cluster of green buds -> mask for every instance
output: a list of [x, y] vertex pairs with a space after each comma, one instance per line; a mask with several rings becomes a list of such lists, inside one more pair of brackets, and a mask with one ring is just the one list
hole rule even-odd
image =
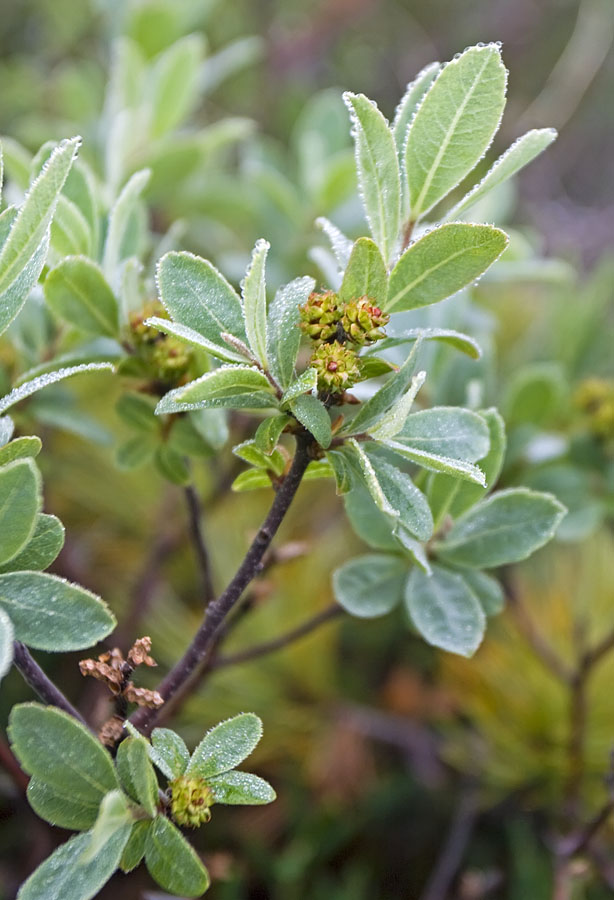
[[136, 352], [151, 373], [152, 377], [165, 383], [177, 383], [187, 373], [192, 357], [192, 353], [186, 344], [172, 336], [166, 335], [146, 324], [147, 319], [155, 316], [168, 319], [168, 314], [162, 305], [156, 301], [151, 301], [140, 312], [130, 315], [130, 335]]
[[181, 826], [196, 828], [209, 821], [211, 817], [210, 808], [213, 802], [213, 794], [206, 781], [202, 777], [185, 775], [176, 778], [170, 782], [171, 798], [171, 813], [176, 823]]
[[614, 441], [614, 382], [604, 379], [594, 377], [585, 379], [579, 386], [575, 393], [574, 398], [576, 406], [587, 416], [589, 429], [600, 439], [607, 441]]
[[304, 305], [300, 307], [300, 328], [317, 346], [308, 364], [318, 372], [318, 388], [321, 392], [334, 395], [341, 394], [360, 380], [361, 372], [357, 349], [386, 337], [383, 329], [390, 317], [372, 303], [367, 295], [342, 302], [336, 292], [328, 291], [320, 293], [313, 292]]

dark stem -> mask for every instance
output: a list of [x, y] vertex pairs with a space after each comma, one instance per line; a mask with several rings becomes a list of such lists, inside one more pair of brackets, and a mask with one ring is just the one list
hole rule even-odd
[[421, 896], [421, 900], [444, 900], [448, 897], [450, 888], [460, 866], [474, 828], [478, 814], [477, 789], [473, 786], [466, 788], [461, 795], [459, 803], [452, 820], [434, 869]]
[[343, 609], [338, 604], [333, 603], [295, 628], [278, 637], [238, 652], [224, 656], [215, 657], [209, 665], [209, 669], [213, 670], [243, 663], [271, 653], [284, 648], [312, 632], [321, 625], [337, 617], [343, 613]]
[[[163, 680], [157, 689], [165, 700], [169, 700], [191, 677], [207, 653], [226, 617], [238, 601], [246, 587], [259, 572], [263, 558], [282, 522], [296, 493], [310, 460], [309, 450], [313, 440], [308, 433], [297, 434], [296, 450], [292, 466], [277, 492], [269, 512], [233, 578], [221, 595], [208, 606], [202, 624], [184, 655]], [[155, 709], [141, 708], [134, 713], [131, 720], [135, 727], [147, 733], [152, 726], [157, 714]]]
[[190, 484], [185, 487], [185, 495], [189, 513], [190, 531], [193, 544], [202, 578], [205, 604], [208, 605], [215, 597], [215, 593], [211, 573], [211, 563], [201, 524], [202, 512], [199, 498], [194, 486]]
[[58, 688], [44, 672], [23, 643], [15, 641], [13, 645], [14, 653], [13, 663], [19, 671], [26, 682], [38, 696], [42, 700], [47, 704], [58, 708], [66, 712], [87, 727], [89, 727], [82, 716]]

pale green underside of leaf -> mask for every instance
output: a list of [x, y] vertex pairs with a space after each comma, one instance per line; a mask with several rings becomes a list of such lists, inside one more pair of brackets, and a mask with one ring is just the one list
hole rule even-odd
[[245, 321], [245, 330], [249, 345], [259, 363], [266, 369], [268, 365], [267, 356], [267, 312], [265, 270], [266, 260], [270, 244], [264, 240], [259, 240], [256, 244], [246, 276], [242, 284], [243, 313]]
[[45, 374], [24, 383], [0, 399], [0, 414], [25, 398], [46, 387], [57, 382], [81, 373], [97, 371], [113, 371], [114, 367], [111, 363], [101, 362], [67, 367]]
[[187, 410], [210, 408], [264, 408], [277, 406], [277, 400], [271, 391], [271, 387], [264, 374], [250, 366], [226, 365], [209, 372], [189, 384], [173, 390], [166, 394], [156, 407], [156, 415]]
[[86, 333], [113, 337], [117, 336], [119, 328], [119, 313], [117, 301], [100, 268], [93, 262], [85, 257], [75, 256], [68, 256], [47, 275], [44, 284], [45, 297], [49, 306], [58, 316]]
[[407, 563], [402, 559], [391, 554], [368, 554], [346, 562], [333, 573], [333, 589], [336, 601], [350, 614], [363, 618], [372, 618], [387, 614], [401, 602], [408, 569]]
[[41, 485], [41, 478], [35, 463], [30, 459], [19, 459], [0, 468], [0, 563], [5, 564], [17, 556], [33, 535], [37, 517], [42, 504]]
[[432, 327], [434, 328], [420, 328], [410, 329], [390, 336], [379, 344], [378, 351], [391, 347], [397, 346], [407, 342], [412, 342], [420, 338], [425, 341], [434, 340], [446, 343], [476, 360], [481, 358], [482, 352], [480, 345], [473, 337], [454, 330]]
[[0, 567], [0, 574], [11, 571], [20, 571], [24, 570], [41, 571], [47, 568], [55, 559], [61, 550], [64, 543], [65, 531], [61, 521], [54, 516], [40, 513], [35, 520], [34, 528], [30, 538], [16, 556], [12, 557], [9, 562]]
[[486, 617], [479, 602], [462, 577], [438, 566], [433, 566], [432, 575], [428, 576], [418, 568], [414, 568], [407, 583], [405, 599], [409, 614], [415, 627], [428, 643], [445, 650], [467, 657], [472, 656], [481, 643], [486, 625]]
[[173, 336], [193, 347], [204, 350], [213, 356], [223, 361], [232, 363], [237, 362], [241, 363], [245, 362], [245, 357], [232, 349], [229, 345], [215, 343], [188, 326], [159, 317], [152, 317], [145, 321], [146, 325], [152, 327], [165, 334]]
[[294, 375], [294, 369], [302, 334], [299, 327], [299, 307], [305, 303], [315, 286], [315, 280], [309, 276], [296, 279], [279, 289], [269, 307], [268, 315], [267, 334], [268, 338], [267, 355], [272, 373], [283, 388], [288, 387]]
[[480, 468], [463, 460], [445, 457], [407, 445], [395, 440], [387, 440], [380, 443], [385, 447], [416, 464], [431, 471], [444, 472], [480, 485], [485, 486], [486, 484], [484, 475]]
[[434, 407], [413, 413], [407, 417], [395, 438], [397, 442], [405, 443], [412, 448], [426, 451], [437, 455], [466, 461], [472, 463], [482, 459], [489, 451], [490, 442], [488, 426], [480, 415], [470, 410], [454, 407]]

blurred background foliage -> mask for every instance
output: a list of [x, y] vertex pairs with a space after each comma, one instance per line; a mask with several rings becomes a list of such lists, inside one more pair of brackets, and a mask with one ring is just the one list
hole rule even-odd
[[[144, 195], [150, 225], [140, 255], [149, 273], [162, 245], [193, 249], [238, 281], [256, 238], [271, 240], [271, 284], [327, 268], [315, 217], [325, 215], [354, 237], [362, 233], [348, 124], [340, 89], [366, 92], [390, 116], [405, 85], [422, 66], [481, 40], [501, 40], [510, 74], [509, 105], [493, 156], [528, 127], [555, 125], [560, 140], [483, 214], [509, 228], [512, 247], [477, 288], [425, 312], [424, 324], [466, 328], [488, 349], [478, 364], [431, 345], [429, 403], [459, 403], [472, 396], [501, 408], [508, 426], [508, 456], [501, 482], [553, 490], [571, 509], [555, 545], [507, 574], [509, 609], [491, 624], [485, 644], [469, 662], [441, 654], [409, 636], [394, 615], [374, 621], [338, 620], [274, 655], [211, 672], [204, 686], [174, 713], [188, 743], [219, 718], [250, 708], [265, 719], [265, 737], [256, 760], [281, 797], [271, 808], [217, 814], [197, 839], [216, 880], [210, 896], [223, 900], [245, 898], [359, 900], [370, 898], [550, 898], [562, 878], [569, 899], [612, 897], [614, 836], [610, 821], [570, 865], [556, 860], [554, 835], [604, 808], [614, 740], [613, 656], [609, 648], [614, 606], [614, 361], [612, 355], [614, 184], [605, 162], [614, 156], [614, 12], [610, 0], [430, 0], [329, 0], [325, 2], [149, 0], [4, 0], [0, 20], [0, 132], [19, 143], [6, 143], [9, 186], [42, 143], [79, 132], [84, 138], [83, 156], [104, 187], [103, 207], [135, 170], [149, 165], [154, 173]], [[118, 613], [123, 650], [143, 631], [154, 638], [154, 654], [164, 668], [177, 659], [201, 617], [202, 591], [189, 542], [183, 496], [152, 464], [130, 471], [114, 467], [114, 447], [131, 435], [114, 410], [122, 384], [98, 374], [24, 407], [18, 424], [42, 434], [47, 510], [58, 514], [67, 525], [67, 542], [54, 570], [100, 593]], [[331, 602], [330, 570], [360, 549], [327, 482], [314, 482], [297, 497], [270, 565], [249, 594], [250, 614], [237, 623], [223, 651], [230, 653], [284, 632]], [[216, 588], [223, 587], [268, 506], [268, 493], [230, 494], [226, 489], [242, 465], [212, 444], [191, 465], [203, 502]], [[0, 772], [0, 896], [4, 900], [58, 838], [31, 812], [7, 772]], [[194, 65], [180, 79], [191, 84], [173, 121], [156, 125], [142, 115], [143, 99], [177, 41], [189, 41]], [[20, 319], [22, 362], [0, 347], [6, 381], [45, 358], [55, 326], [37, 311]], [[72, 697], [102, 722], [109, 706], [101, 688], [77, 680], [76, 655], [43, 661]], [[100, 896], [158, 898], [143, 872], [127, 885], [118, 875]], [[3, 687], [2, 715], [28, 692], [13, 675]], [[605, 652], [584, 672], [583, 661], [602, 641]], [[238, 416], [230, 422], [234, 443], [246, 430]], [[96, 398], [95, 417], [83, 415]]]

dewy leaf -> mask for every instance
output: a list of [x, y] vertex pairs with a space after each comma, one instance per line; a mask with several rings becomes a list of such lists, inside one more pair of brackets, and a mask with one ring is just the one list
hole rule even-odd
[[209, 731], [195, 749], [186, 770], [186, 774], [200, 776], [204, 778], [224, 773], [234, 768], [252, 753], [262, 736], [262, 722], [254, 713], [243, 713], [219, 724]]
[[270, 455], [276, 447], [280, 437], [285, 428], [292, 420], [290, 416], [283, 414], [267, 417], [261, 422], [256, 431], [254, 437], [255, 446], [265, 454]]
[[0, 573], [11, 571], [41, 571], [45, 569], [56, 559], [64, 544], [65, 530], [59, 519], [52, 515], [40, 513], [37, 517], [32, 535], [21, 551], [7, 563], [0, 567]]
[[[433, 531], [433, 520], [427, 500], [420, 490], [415, 486], [410, 476], [377, 456], [365, 454], [372, 464], [379, 490], [375, 492], [369, 487], [374, 500], [383, 513], [389, 514], [389, 508], [394, 509], [395, 527], [400, 524], [411, 534], [420, 540], [425, 541], [431, 538]], [[383, 493], [386, 503], [381, 505], [377, 496], [379, 492]]]
[[4, 332], [19, 312], [37, 281], [44, 265], [48, 247], [49, 229], [55, 210], [58, 198], [80, 146], [80, 137], [61, 142], [51, 155], [31, 187], [12, 224], [9, 234], [0, 251], [0, 333]]
[[110, 792], [104, 797], [100, 807], [98, 816], [90, 833], [90, 842], [83, 852], [80, 860], [83, 865], [91, 862], [104, 852], [106, 845], [118, 834], [125, 835], [124, 847], [128, 839], [132, 826], [133, 821], [125, 795], [119, 789]]
[[265, 270], [266, 260], [270, 244], [262, 239], [257, 241], [247, 273], [242, 285], [243, 311], [245, 322], [245, 331], [247, 335], [249, 344], [257, 359], [264, 368], [268, 368], [267, 355], [267, 312]]
[[176, 827], [165, 816], [158, 816], [152, 823], [147, 833], [145, 849], [145, 859], [147, 868], [150, 874], [163, 889], [181, 897], [199, 897], [208, 889], [210, 882], [208, 872], [191, 846]]
[[361, 539], [369, 546], [375, 549], [390, 550], [394, 551], [398, 550], [398, 546], [393, 535], [393, 528], [397, 523], [379, 510], [364, 484], [359, 482], [344, 497], [345, 510], [352, 528]]
[[99, 804], [107, 793], [118, 788], [119, 784], [110, 755], [90, 732], [70, 715], [54, 707], [45, 707], [36, 703], [26, 703], [15, 706], [10, 714], [8, 734], [14, 751], [24, 771], [35, 776], [60, 793], [89, 804]]
[[499, 126], [505, 105], [506, 71], [503, 65], [499, 48], [493, 44], [469, 48], [457, 58], [446, 64], [424, 97], [410, 127], [405, 152], [405, 170], [408, 181], [412, 221], [417, 221], [454, 188], [475, 166], [489, 147]]
[[0, 447], [4, 447], [10, 440], [14, 431], [14, 422], [7, 416], [2, 416], [0, 419]]
[[100, 798], [86, 801], [73, 795], [68, 787], [61, 791], [36, 776], [31, 776], [27, 790], [28, 802], [37, 815], [54, 826], [80, 831], [84, 831], [92, 827], [97, 817], [100, 804]]
[[356, 477], [355, 469], [350, 460], [347, 448], [341, 447], [337, 450], [328, 450], [325, 457], [332, 468], [336, 483], [336, 491], [337, 495], [343, 495], [348, 493], [361, 480]]
[[388, 277], [385, 263], [376, 244], [368, 238], [364, 237], [358, 239], [355, 243], [347, 265], [339, 293], [340, 300], [345, 303], [357, 298], [367, 296], [377, 306], [383, 306], [387, 298], [387, 285]]
[[14, 633], [11, 621], [7, 614], [2, 610], [0, 610], [0, 680], [8, 672], [11, 666], [13, 658], [13, 645]]
[[487, 617], [496, 615], [503, 610], [505, 603], [504, 593], [500, 583], [497, 579], [477, 569], [465, 569], [459, 573], [472, 591], [480, 603]]
[[91, 646], [108, 635], [116, 625], [115, 618], [106, 605], [99, 597], [83, 588], [54, 575], [38, 572], [28, 571], [24, 572], [13, 572], [0, 575], [0, 605], [10, 616], [14, 626], [16, 638], [35, 648], [52, 652], [70, 651]]
[[188, 384], [172, 390], [163, 397], [156, 408], [156, 414], [177, 412], [186, 409], [221, 408], [257, 408], [276, 407], [277, 401], [265, 375], [253, 367], [236, 365], [225, 365], [211, 371]]
[[146, 845], [147, 835], [152, 823], [148, 820], [141, 820], [134, 823], [128, 840], [124, 848], [119, 865], [121, 869], [124, 873], [128, 873], [138, 866], [144, 857]]
[[208, 785], [212, 792], [216, 803], [231, 805], [260, 805], [272, 802], [276, 799], [276, 794], [271, 785], [263, 779], [253, 774], [234, 770], [209, 779]]
[[441, 70], [441, 63], [433, 62], [422, 69], [413, 81], [407, 85], [406, 91], [396, 109], [392, 127], [398, 154], [401, 160], [404, 156], [404, 151], [409, 127], [424, 96]]
[[70, 840], [63, 844], [35, 870], [19, 890], [18, 900], [88, 900], [95, 897], [117, 868], [125, 845], [130, 833], [130, 827], [126, 826], [123, 830], [117, 831], [106, 844], [103, 850], [90, 862], [84, 865], [82, 857], [91, 840], [91, 836], [89, 832], [73, 836]]
[[467, 482], [460, 483], [450, 504], [449, 511], [453, 518], [457, 518], [484, 496], [487, 490], [493, 490], [502, 468], [506, 450], [506, 438], [504, 421], [496, 409], [491, 408], [480, 412], [489, 429], [490, 448], [487, 455], [479, 461], [479, 465], [485, 476], [487, 489], [478, 485]]
[[114, 367], [111, 363], [103, 362], [99, 363], [92, 363], [62, 368], [42, 375], [24, 383], [0, 399], [0, 414], [17, 403], [38, 391], [57, 382], [81, 373], [93, 371], [113, 371]]
[[332, 431], [329, 413], [323, 403], [316, 397], [309, 394], [302, 394], [290, 402], [290, 409], [296, 418], [313, 436], [323, 449], [329, 448], [332, 438]]
[[446, 457], [463, 460], [472, 463], [482, 459], [488, 453], [490, 442], [488, 425], [480, 415], [470, 410], [453, 407], [435, 407], [413, 413], [408, 416], [394, 439], [408, 446]]
[[215, 343], [191, 328], [164, 318], [156, 317], [146, 319], [145, 324], [158, 330], [165, 334], [171, 335], [193, 347], [204, 350], [213, 356], [226, 362], [245, 363], [245, 356], [235, 351], [226, 343], [222, 345]]
[[308, 368], [297, 378], [295, 379], [284, 393], [280, 401], [282, 406], [286, 405], [299, 396], [306, 393], [315, 394], [317, 387], [317, 370], [313, 368]]
[[407, 583], [405, 597], [408, 612], [415, 627], [428, 643], [445, 650], [470, 658], [480, 645], [485, 631], [486, 619], [480, 603], [461, 576], [438, 566], [433, 566], [432, 575], [428, 576], [418, 568], [414, 568]]
[[182, 738], [172, 730], [163, 728], [157, 728], [152, 731], [149, 751], [150, 757], [154, 763], [167, 778], [171, 779], [183, 775], [190, 760], [190, 754]]
[[159, 261], [157, 271], [157, 283], [162, 303], [175, 321], [201, 334], [213, 343], [228, 350], [228, 346], [221, 337], [221, 333], [229, 333], [247, 342], [240, 298], [225, 278], [207, 261], [190, 253], [173, 251], [168, 253]]
[[400, 226], [400, 202], [401, 188], [399, 166], [394, 139], [385, 119], [375, 104], [362, 94], [357, 95], [347, 92], [342, 96], [351, 115], [356, 154], [356, 163], [359, 186], [367, 220], [374, 240], [379, 247], [386, 262], [390, 259], [397, 243]]
[[382, 440], [394, 437], [403, 428], [414, 402], [416, 396], [426, 378], [426, 372], [422, 371], [413, 376], [409, 389], [374, 426], [369, 429], [370, 434], [377, 440]]
[[401, 602], [408, 569], [407, 562], [390, 554], [368, 554], [346, 562], [334, 572], [332, 578], [335, 599], [348, 613], [363, 618], [372, 618], [387, 614]]
[[315, 222], [315, 225], [324, 231], [330, 242], [333, 253], [341, 269], [345, 269], [348, 263], [353, 247], [353, 242], [345, 235], [331, 222], [325, 217], [318, 217]]
[[144, 738], [130, 737], [121, 742], [118, 749], [116, 759], [116, 765], [121, 782], [127, 793], [142, 806], [149, 816], [153, 818], [157, 814], [158, 792], [158, 783], [149, 756], [149, 744]]
[[132, 217], [140, 197], [150, 178], [152, 172], [148, 169], [143, 169], [133, 174], [123, 188], [110, 212], [108, 227], [103, 254], [102, 268], [106, 279], [113, 287], [117, 287], [117, 281], [120, 264], [125, 257], [124, 245], [126, 240]]
[[396, 440], [381, 441], [381, 446], [391, 450], [406, 459], [428, 470], [436, 472], [443, 472], [475, 483], [485, 487], [486, 485], [484, 474], [480, 468], [461, 459], [445, 457], [402, 443]]
[[35, 458], [39, 453], [42, 448], [42, 443], [39, 437], [33, 436], [25, 436], [16, 438], [4, 446], [0, 448], [0, 466], [4, 466], [9, 463], [19, 459], [31, 458]]
[[68, 256], [50, 272], [44, 282], [44, 292], [47, 303], [55, 314], [80, 330], [93, 335], [117, 336], [119, 328], [118, 303], [101, 270], [95, 263], [85, 257]]
[[392, 334], [378, 344], [378, 351], [416, 340], [420, 337], [423, 340], [437, 340], [448, 344], [476, 360], [481, 358], [482, 354], [481, 348], [475, 339], [461, 332], [453, 330], [433, 327], [434, 328], [421, 328], [409, 329], [400, 333]]
[[550, 128], [531, 130], [517, 140], [500, 156], [480, 182], [448, 212], [445, 218], [451, 220], [457, 218], [492, 190], [514, 175], [544, 151], [557, 137], [557, 130]]
[[476, 505], [456, 521], [444, 540], [438, 546], [438, 551], [443, 558], [457, 565], [479, 568], [491, 568], [520, 561], [526, 558], [549, 541], [554, 535], [559, 524], [567, 510], [554, 496], [521, 488], [512, 488], [498, 493]]
[[28, 458], [7, 464], [0, 469], [0, 563], [6, 563], [16, 556], [31, 538], [42, 503], [40, 474], [34, 462]]
[[507, 247], [508, 239], [504, 232], [491, 226], [462, 223], [450, 223], [430, 231], [410, 245], [398, 261], [390, 276], [387, 300], [383, 308], [388, 312], [397, 312], [418, 308], [436, 303], [456, 293], [479, 278]]
[[267, 355], [272, 373], [283, 388], [288, 387], [294, 375], [294, 369], [302, 334], [299, 327], [299, 307], [305, 303], [315, 286], [315, 280], [309, 276], [296, 279], [279, 289], [269, 307], [267, 331], [268, 337]]

